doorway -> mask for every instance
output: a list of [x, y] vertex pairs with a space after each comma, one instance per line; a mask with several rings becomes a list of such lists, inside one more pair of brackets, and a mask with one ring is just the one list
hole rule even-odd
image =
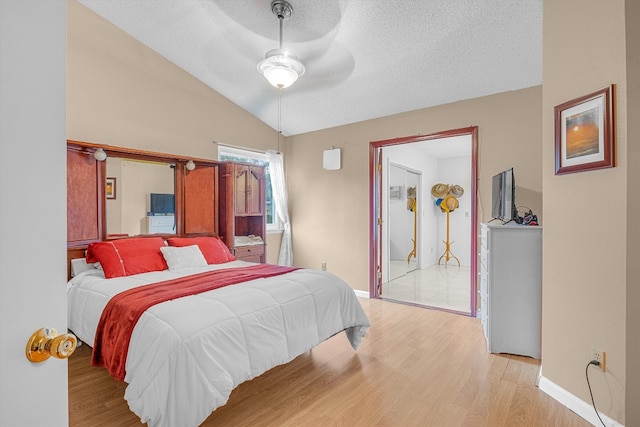
[[477, 197], [476, 192], [477, 168], [477, 126], [440, 133], [373, 142], [370, 146], [370, 166], [371, 228], [372, 240], [370, 296], [475, 316], [476, 304]]

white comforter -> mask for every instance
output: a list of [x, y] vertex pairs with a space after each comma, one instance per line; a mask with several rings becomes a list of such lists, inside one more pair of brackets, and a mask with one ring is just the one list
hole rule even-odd
[[[159, 304], [146, 311], [139, 320], [133, 332], [126, 365], [126, 399], [132, 411], [151, 426], [196, 426], [202, 423], [212, 411], [226, 403], [233, 389], [241, 383], [257, 376], [275, 366], [286, 363], [340, 331], [345, 331], [353, 347], [357, 348], [370, 324], [352, 289], [340, 279], [327, 272], [311, 270], [298, 270], [284, 275], [251, 281]], [[137, 286], [208, 270], [253, 265], [239, 260], [221, 265], [211, 265], [205, 268], [147, 273], [106, 280], [99, 269], [81, 273], [70, 281], [68, 291], [69, 327], [79, 339], [92, 346], [100, 315], [110, 298], [120, 292]]]

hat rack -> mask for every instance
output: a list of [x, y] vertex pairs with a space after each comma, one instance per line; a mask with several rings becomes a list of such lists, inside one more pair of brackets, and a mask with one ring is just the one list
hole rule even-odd
[[416, 258], [417, 252], [417, 198], [417, 186], [407, 188], [407, 209], [413, 213], [413, 240], [412, 238], [413, 247], [407, 257], [407, 263], [409, 264], [412, 258]]
[[446, 214], [446, 240], [444, 241], [445, 247], [444, 253], [438, 258], [438, 265], [440, 265], [443, 259], [445, 260], [444, 265], [446, 266], [451, 259], [455, 259], [460, 268], [460, 260], [451, 252], [451, 246], [454, 242], [450, 242], [450, 213], [459, 207], [459, 203], [458, 198], [462, 196], [464, 192], [463, 188], [459, 185], [438, 183], [433, 186], [431, 192], [436, 199], [435, 204], [440, 207], [441, 211]]

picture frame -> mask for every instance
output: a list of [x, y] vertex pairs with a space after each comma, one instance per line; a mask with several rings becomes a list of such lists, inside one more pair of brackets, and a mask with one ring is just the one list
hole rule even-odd
[[558, 175], [615, 167], [615, 120], [614, 99], [615, 85], [611, 84], [605, 88], [581, 97], [566, 102], [555, 107], [555, 174]]
[[116, 183], [117, 181], [115, 177], [107, 177], [105, 183], [105, 195], [106, 199], [113, 200], [117, 199], [116, 198], [116, 188], [117, 190]]

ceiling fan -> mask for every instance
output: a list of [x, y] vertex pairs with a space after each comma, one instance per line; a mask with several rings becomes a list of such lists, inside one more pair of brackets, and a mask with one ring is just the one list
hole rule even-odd
[[293, 7], [288, 0], [273, 0], [270, 5], [271, 11], [279, 21], [279, 48], [267, 51], [264, 58], [258, 64], [258, 71], [276, 88], [283, 89], [293, 84], [300, 76], [305, 76], [296, 86], [300, 85], [300, 90], [311, 90], [318, 89], [336, 84], [345, 79], [353, 72], [355, 65], [353, 57], [347, 48], [335, 39], [341, 18], [340, 5], [336, 2], [328, 1], [321, 4], [312, 1], [308, 2], [297, 1], [305, 6], [303, 12], [293, 27], [294, 41], [298, 41], [296, 49], [301, 53], [302, 60], [290, 49], [283, 47], [283, 31], [284, 21], [288, 21], [293, 16]]
[[[355, 59], [347, 46], [337, 38], [340, 33], [342, 20], [347, 6], [340, 0], [278, 0], [242, 2], [235, 0], [198, 0], [204, 16], [209, 17], [216, 36], [209, 39], [204, 57], [211, 64], [209, 71], [229, 87], [239, 84], [252, 89], [241, 93], [242, 98], [238, 98], [236, 93], [229, 93], [235, 97], [235, 101], [256, 116], [280, 117], [280, 97], [284, 106], [283, 112], [286, 118], [287, 107], [313, 101], [312, 94], [330, 89], [341, 84], [352, 74], [355, 68]], [[304, 67], [304, 72], [294, 69], [299, 78], [287, 89], [279, 89], [277, 83], [272, 85], [260, 71], [261, 60], [266, 63], [280, 52], [280, 48], [296, 56], [285, 55], [286, 60], [294, 59]], [[274, 24], [274, 16], [278, 21], [278, 28]], [[220, 66], [220, 64], [234, 64], [234, 66]], [[282, 127], [273, 123], [273, 129]], [[274, 87], [279, 95], [274, 97]]]
[[271, 84], [279, 89], [287, 88], [305, 73], [305, 67], [297, 58], [293, 51], [283, 48], [283, 22], [291, 18], [293, 11], [292, 6], [285, 0], [272, 0], [271, 7], [272, 13], [279, 19], [279, 48], [268, 51], [263, 60], [258, 63], [258, 70]]

